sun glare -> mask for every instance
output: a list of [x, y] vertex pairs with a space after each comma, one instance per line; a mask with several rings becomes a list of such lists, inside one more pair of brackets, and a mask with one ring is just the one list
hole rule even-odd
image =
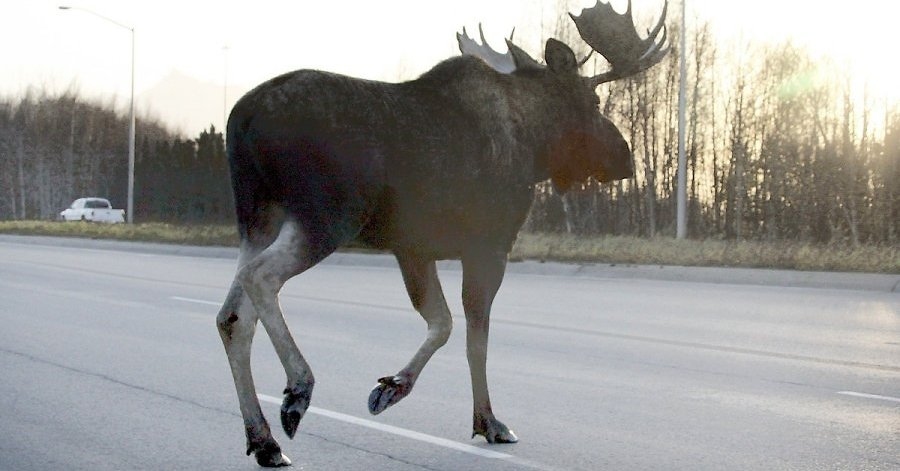
[[848, 80], [856, 112], [869, 108], [875, 126], [879, 125], [888, 111], [900, 109], [900, 64], [889, 51], [895, 42], [894, 23], [900, 16], [900, 2], [887, 2], [880, 0], [857, 0], [851, 3], [841, 0], [757, 0], [750, 2], [715, 0], [670, 0], [670, 21], [677, 21], [681, 1], [685, 1], [688, 9], [688, 32], [708, 22], [717, 40], [734, 45], [738, 52], [748, 45], [777, 45], [788, 42], [805, 50], [822, 67], [806, 76], [795, 78], [781, 90], [787, 93], [800, 91], [796, 87], [814, 86], [822, 80]]
[[846, 64], [849, 72], [858, 87], [867, 88], [871, 99], [897, 104], [900, 99], [900, 65], [890, 52], [890, 46], [895, 42], [894, 23], [900, 14], [900, 6], [895, 2], [879, 2], [867, 1], [855, 3], [853, 8], [832, 9], [836, 15], [841, 15], [834, 21], [829, 23], [833, 26], [825, 31], [818, 31], [817, 40], [824, 44], [818, 52], [832, 56], [838, 64]]

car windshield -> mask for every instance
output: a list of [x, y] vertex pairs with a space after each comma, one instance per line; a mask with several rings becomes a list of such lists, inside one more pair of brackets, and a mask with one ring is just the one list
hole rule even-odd
[[108, 202], [103, 200], [86, 200], [84, 207], [93, 209], [96, 208], [109, 208], [110, 206]]

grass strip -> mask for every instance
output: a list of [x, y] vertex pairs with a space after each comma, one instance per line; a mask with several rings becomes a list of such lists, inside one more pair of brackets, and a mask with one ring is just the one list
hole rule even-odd
[[[857, 247], [835, 244], [821, 245], [799, 242], [782, 241], [764, 242], [757, 241], [693, 240], [677, 240], [670, 238], [644, 238], [620, 236], [587, 237], [563, 234], [545, 234], [521, 233], [510, 256], [512, 260], [538, 260], [589, 263], [767, 268], [815, 271], [862, 272], [900, 274], [900, 248], [893, 246], [862, 245]], [[0, 233], [121, 240], [205, 246], [237, 246], [238, 238], [235, 228], [230, 225], [196, 225], [161, 223], [121, 224], [102, 224], [78, 222], [0, 221]]]

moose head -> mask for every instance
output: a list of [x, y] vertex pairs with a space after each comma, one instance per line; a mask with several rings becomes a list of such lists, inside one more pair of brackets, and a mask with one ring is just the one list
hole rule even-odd
[[[599, 100], [595, 90], [601, 84], [635, 75], [660, 62], [668, 52], [665, 22], [667, 2], [658, 21], [646, 38], [641, 38], [634, 25], [631, 0], [624, 13], [619, 14], [607, 3], [598, 1], [594, 7], [583, 9], [580, 15], [570, 15], [581, 37], [591, 47], [591, 53], [579, 61], [570, 46], [552, 37], [546, 41], [544, 55], [546, 66], [540, 63], [511, 41], [513, 36], [506, 40], [508, 52], [501, 53], [493, 49], [487, 42], [479, 24], [480, 43], [471, 38], [464, 29], [456, 35], [462, 54], [479, 57], [498, 72], [509, 74], [551, 74], [574, 100], [566, 103], [576, 103], [580, 112], [567, 131], [548, 151], [547, 169], [555, 187], [563, 193], [577, 183], [594, 176], [601, 183], [633, 176], [633, 162], [629, 146], [618, 129], [597, 108]], [[594, 52], [600, 53], [611, 65], [608, 71], [588, 77], [581, 76], [579, 71]]]

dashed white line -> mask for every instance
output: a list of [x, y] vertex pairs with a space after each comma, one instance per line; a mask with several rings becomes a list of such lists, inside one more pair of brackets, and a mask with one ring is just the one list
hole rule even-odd
[[220, 306], [223, 304], [220, 302], [216, 302], [198, 299], [181, 297], [177, 296], [171, 296], [170, 299], [180, 301], [198, 304], [208, 305], [215, 306]]
[[900, 397], [896, 397], [888, 396], [873, 394], [863, 393], [851, 391], [840, 391], [836, 394], [842, 395], [862, 398], [879, 400], [891, 402], [900, 403]]
[[[509, 459], [514, 457], [505, 453], [501, 453], [426, 434], [368, 420], [345, 414], [316, 407], [309, 407], [307, 412], [354, 425], [360, 426], [395, 435], [478, 456], [491, 459]], [[282, 405], [282, 399], [258, 393], [259, 400], [278, 405]]]

